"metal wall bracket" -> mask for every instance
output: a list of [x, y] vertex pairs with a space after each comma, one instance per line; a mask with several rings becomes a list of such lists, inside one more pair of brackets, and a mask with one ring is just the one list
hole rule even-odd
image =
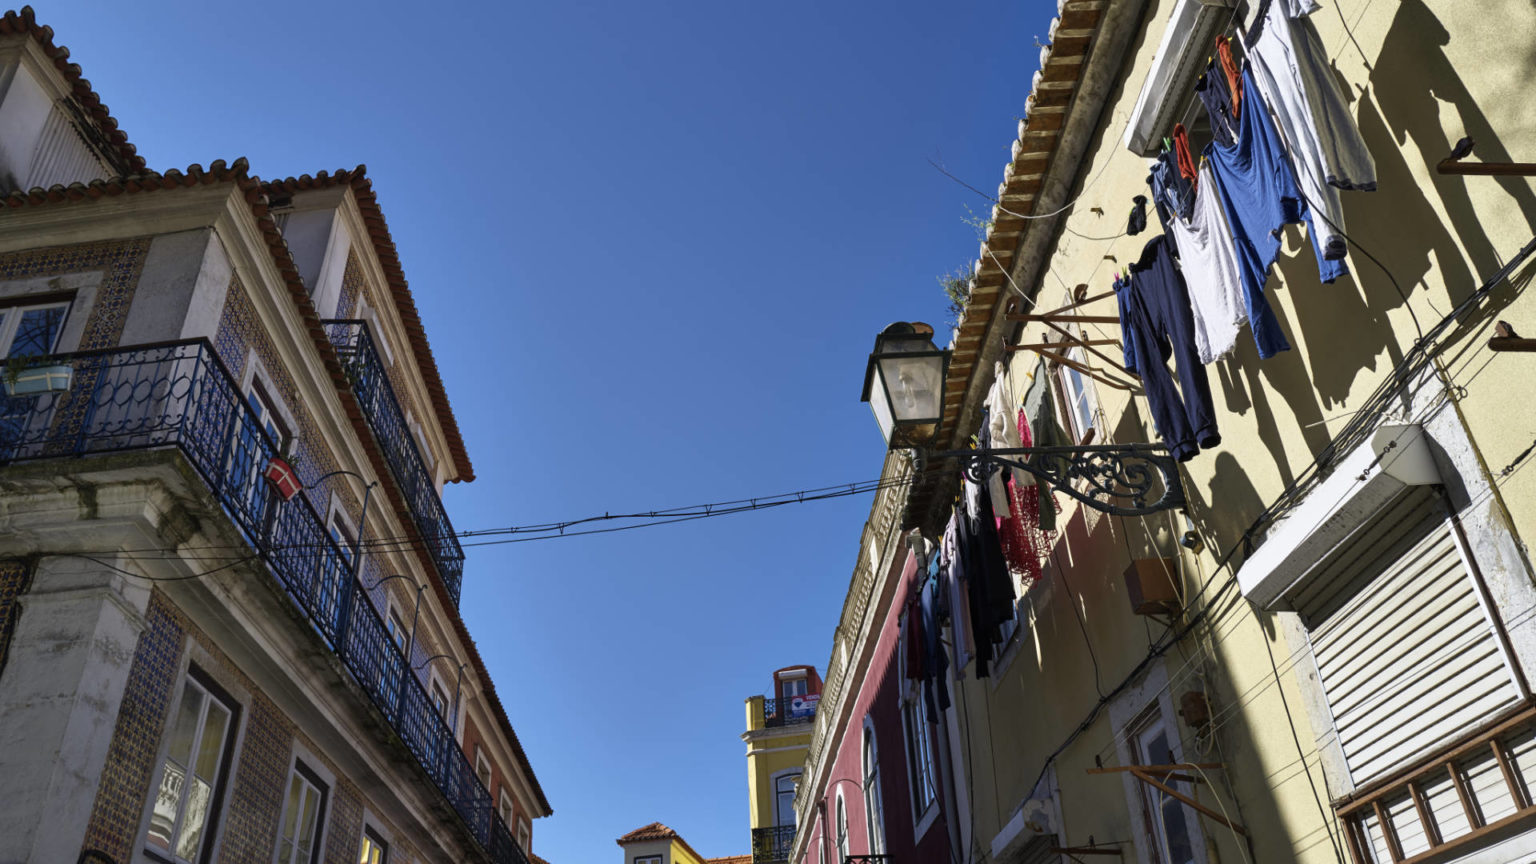
[[[1042, 447], [963, 450], [920, 453], [920, 458], [935, 461], [959, 459], [972, 482], [983, 482], [1000, 467], [1018, 468], [1096, 510], [1114, 515], [1139, 516], [1183, 507], [1185, 502], [1176, 462], [1163, 446], [1150, 444], [1126, 444], [1122, 445], [1087, 445], [1072, 447]], [[1162, 495], [1150, 503], [1146, 500], [1160, 487]], [[1130, 507], [1112, 503], [1116, 500], [1129, 500]]]

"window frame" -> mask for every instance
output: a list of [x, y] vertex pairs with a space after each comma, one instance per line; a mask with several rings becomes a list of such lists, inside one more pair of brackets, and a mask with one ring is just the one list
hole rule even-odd
[[526, 853], [531, 853], [531, 823], [524, 817], [519, 817], [517, 823], [517, 831], [515, 839], [520, 849]]
[[46, 350], [40, 354], [27, 356], [46, 356], [56, 353], [70, 320], [70, 316], [73, 306], [73, 295], [46, 294], [29, 297], [25, 295], [0, 300], [0, 359], [9, 358], [21, 320], [27, 312], [59, 307], [63, 308], [62, 316]]
[[512, 826], [515, 816], [515, 804], [513, 799], [506, 790], [505, 784], [498, 791], [498, 795], [497, 814], [505, 824]]
[[839, 787], [835, 797], [834, 814], [834, 843], [836, 847], [839, 861], [846, 861], [850, 855], [848, 823], [844, 791]]
[[[319, 864], [323, 857], [329, 825], [328, 816], [329, 794], [335, 778], [325, 778], [306, 761], [305, 757], [296, 753], [291, 763], [284, 782], [284, 802], [279, 814], [277, 843], [272, 854], [273, 864]], [[307, 862], [283, 861], [279, 856], [282, 851], [282, 826], [287, 817], [290, 804], [289, 792], [296, 777], [311, 787], [319, 794], [319, 802], [316, 811], [313, 841]], [[296, 826], [296, 830], [301, 830], [301, 826]]]
[[[906, 645], [911, 632], [906, 613], [902, 613], [897, 649], [899, 701], [909, 793], [909, 800], [914, 826], [914, 839], [920, 839], [936, 819], [939, 807], [936, 763], [929, 725], [923, 715], [924, 709], [920, 683], [907, 679], [905, 667]], [[920, 795], [924, 790], [930, 796], [925, 803]]]
[[663, 856], [659, 855], [647, 855], [645, 856], [636, 856], [633, 860], [633, 864], [661, 864]]
[[[359, 847], [359, 859], [358, 864], [389, 864], [390, 856], [390, 844], [374, 826], [365, 820]], [[369, 860], [367, 846], [370, 842], [379, 853], [376, 862]]]
[[485, 754], [485, 748], [479, 743], [475, 743], [474, 751], [475, 776], [489, 792], [494, 782], [494, 767], [491, 761]]
[[[1100, 437], [1097, 422], [1100, 414], [1098, 396], [1095, 383], [1092, 377], [1066, 364], [1053, 363], [1053, 385], [1056, 390], [1060, 426], [1070, 433], [1073, 443], [1079, 447], [1094, 443]], [[1062, 355], [1083, 366], [1089, 366], [1086, 351], [1080, 347], [1071, 347], [1070, 342], [1062, 342]], [[1086, 419], [1079, 414], [1086, 414]]]
[[[179, 678], [177, 692], [183, 695], [177, 697], [174, 707], [169, 709], [160, 747], [157, 753], [157, 766], [145, 805], [137, 848], [145, 858], [160, 864], [179, 864], [186, 861], [199, 864], [210, 861], [220, 838], [221, 817], [230, 775], [235, 771], [235, 756], [237, 741], [240, 736], [243, 705], [211, 676], [194, 662], [190, 662]], [[149, 848], [149, 832], [153, 823], [154, 797], [163, 782], [166, 763], [169, 758], [170, 737], [174, 732], [172, 725], [180, 711], [186, 686], [189, 681], [202, 689], [204, 698], [217, 700], [229, 713], [218, 763], [218, 769], [204, 822], [203, 833], [195, 859], [181, 859], [172, 848], [168, 854]], [[198, 737], [193, 740], [192, 752], [198, 749], [207, 707], [206, 701], [199, 714]], [[184, 799], [176, 820], [178, 824], [184, 815]], [[171, 837], [173, 847], [178, 838]]]
[[[1172, 700], [1167, 666], [1161, 661], [1149, 667], [1141, 680], [1110, 702], [1107, 709], [1113, 734], [1116, 757], [1122, 765], [1141, 764], [1139, 736], [1150, 717], [1156, 716], [1166, 727], [1171, 758], [1177, 763], [1185, 760], [1184, 744], [1178, 733], [1177, 717]], [[1123, 772], [1121, 778], [1126, 810], [1133, 824], [1131, 838], [1140, 860], [1165, 864], [1159, 839], [1146, 820], [1150, 812], [1144, 790], [1153, 788]], [[1208, 864], [1204, 829], [1198, 814], [1180, 802], [1172, 802], [1184, 808], [1185, 823], [1195, 864]]]
[[[803, 777], [803, 767], [793, 767], [780, 770], [770, 776], [771, 792], [774, 802], [774, 813], [775, 827], [795, 826], [796, 814], [794, 806], [794, 799], [796, 792], [796, 779]], [[789, 782], [787, 814], [782, 806], [781, 796], [785, 793], [779, 787], [784, 780]], [[790, 821], [785, 822], [786, 815]]]
[[880, 788], [878, 744], [872, 717], [866, 716], [863, 726], [863, 737], [861, 745], [861, 756], [863, 761], [862, 784], [866, 817], [866, 830], [869, 855], [886, 854], [886, 848], [882, 792]]

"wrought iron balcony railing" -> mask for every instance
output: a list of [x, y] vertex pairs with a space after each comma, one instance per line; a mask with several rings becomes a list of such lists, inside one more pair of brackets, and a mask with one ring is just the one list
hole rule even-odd
[[330, 340], [339, 354], [370, 427], [405, 498], [417, 528], [455, 604], [460, 598], [464, 554], [439, 495], [432, 475], [427, 469], [392, 387], [368, 325], [363, 320], [339, 319], [324, 321]]
[[795, 834], [795, 825], [752, 829], [751, 836], [752, 864], [775, 864], [787, 861], [792, 850]]
[[780, 697], [764, 696], [764, 726], [769, 728], [809, 723], [813, 721], [817, 703], [817, 697], [798, 696]]
[[437, 711], [350, 568], [347, 556], [330, 537], [322, 517], [305, 495], [280, 503], [261, 474], [277, 449], [206, 339], [58, 355], [45, 362], [73, 367], [73, 378], [68, 390], [18, 397], [0, 395], [0, 462], [76, 457], [117, 451], [178, 448], [284, 591], [353, 676], [496, 864], [528, 864], [442, 715]]

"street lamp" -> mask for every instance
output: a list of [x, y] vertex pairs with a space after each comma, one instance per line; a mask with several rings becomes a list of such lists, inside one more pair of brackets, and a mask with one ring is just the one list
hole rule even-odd
[[380, 484], [378, 480], [370, 481], [360, 473], [346, 469], [337, 469], [322, 475], [309, 484], [302, 484], [298, 479], [297, 474], [281, 456], [274, 456], [269, 459], [267, 467], [263, 473], [271, 486], [284, 502], [290, 502], [302, 489], [313, 489], [325, 480], [337, 475], [350, 475], [366, 485], [355, 539], [353, 543], [349, 572], [351, 579], [345, 590], [337, 624], [338, 643], [344, 643], [349, 625], [353, 598], [361, 569], [362, 545], [366, 529], [366, 521], [372, 489]]
[[[861, 401], [869, 402], [889, 449], [912, 449], [916, 468], [921, 472], [926, 464], [958, 459], [973, 482], [982, 482], [1001, 466], [1018, 468], [1092, 508], [1111, 514], [1138, 516], [1184, 506], [1185, 502], [1175, 461], [1164, 446], [1146, 443], [934, 451], [941, 438], [944, 408], [943, 393], [952, 352], [940, 349], [932, 342], [933, 327], [920, 322], [896, 322], [880, 332], [868, 362]], [[1148, 504], [1147, 499], [1160, 490], [1160, 497]], [[1129, 499], [1130, 506], [1112, 503]]]
[[944, 383], [952, 352], [938, 349], [932, 341], [933, 327], [920, 322], [897, 322], [888, 326], [878, 335], [867, 365], [862, 400], [869, 403], [889, 447], [926, 447], [935, 443], [942, 419]]

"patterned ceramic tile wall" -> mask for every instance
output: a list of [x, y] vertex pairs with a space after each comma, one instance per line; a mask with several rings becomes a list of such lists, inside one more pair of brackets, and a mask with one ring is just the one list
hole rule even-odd
[[147, 613], [148, 625], [140, 638], [83, 849], [97, 849], [120, 861], [130, 860], [152, 781], [180, 666], [181, 649], [188, 634], [215, 662], [214, 676], [233, 683], [238, 690], [250, 695], [240, 703], [239, 733], [244, 734], [219, 819], [224, 827], [217, 858], [218, 864], [268, 864], [276, 844], [288, 773], [295, 740], [320, 758], [326, 769], [338, 779], [331, 795], [327, 849], [323, 859], [330, 864], [353, 864], [361, 838], [363, 793], [255, 685], [217, 646], [158, 590], [153, 592]]
[[158, 591], [153, 593], [146, 614], [147, 625], [139, 639], [91, 818], [88, 824], [83, 849], [97, 849], [118, 861], [128, 861], [148, 794], [181, 654], [184, 632], [180, 617]]
[[29, 588], [32, 569], [22, 560], [0, 560], [0, 676], [5, 668], [9, 644], [20, 610], [18, 599]]
[[257, 696], [248, 707], [244, 741], [237, 764], [233, 787], [229, 794], [225, 832], [220, 849], [220, 864], [266, 864], [270, 861], [275, 844], [294, 736], [291, 726], [268, 700]]
[[324, 857], [326, 864], [357, 864], [361, 844], [363, 802], [359, 790], [345, 778], [338, 777], [336, 788], [332, 790], [326, 853]]
[[[46, 277], [99, 270], [105, 273], [86, 323], [79, 348], [85, 350], [115, 346], [120, 339], [151, 240], [147, 237], [132, 239], [38, 249], [0, 255], [0, 280]], [[71, 310], [72, 315], [82, 310]]]
[[[298, 428], [293, 430], [294, 440], [291, 450], [295, 469], [306, 486], [338, 467], [332, 453], [326, 448], [309, 411], [288, 370], [281, 362], [271, 338], [263, 326], [249, 296], [238, 279], [232, 279], [222, 316], [214, 340], [215, 350], [237, 379], [243, 379], [248, 356], [254, 352], [268, 376], [275, 393], [291, 413]], [[332, 493], [337, 493], [354, 522], [360, 510], [360, 503], [347, 484], [332, 478], [305, 492], [320, 514], [327, 514]]]

